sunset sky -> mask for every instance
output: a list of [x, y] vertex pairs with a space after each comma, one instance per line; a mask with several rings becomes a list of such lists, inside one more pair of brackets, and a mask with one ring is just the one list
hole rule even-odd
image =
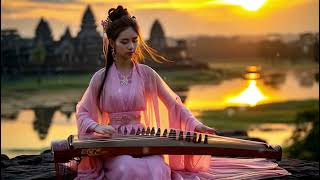
[[150, 30], [151, 26], [155, 19], [159, 19], [164, 29], [167, 36], [174, 37], [187, 37], [201, 35], [231, 35], [252, 34], [285, 33], [319, 32], [319, 0], [130, 0], [124, 1], [102, 0], [1, 0], [1, 29], [12, 28], [16, 28], [23, 37], [33, 37], [35, 29], [41, 16], [48, 20], [53, 33], [54, 39], [58, 40], [68, 26], [70, 27], [71, 33], [74, 37], [79, 32], [81, 20], [86, 6], [90, 4], [95, 16], [98, 27], [98, 31], [102, 32], [100, 25], [100, 21], [106, 17], [107, 10], [120, 4], [128, 8], [129, 12], [137, 18], [145, 38], [149, 37]]

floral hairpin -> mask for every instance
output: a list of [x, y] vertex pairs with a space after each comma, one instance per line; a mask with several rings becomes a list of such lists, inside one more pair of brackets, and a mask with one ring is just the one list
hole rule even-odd
[[[108, 17], [106, 20], [102, 20], [101, 23], [102, 26], [105, 33], [107, 32], [107, 30], [112, 22]], [[135, 20], [136, 20], [136, 17], [134, 16], [130, 17]]]
[[104, 32], [106, 32], [112, 21], [108, 18], [106, 20], [102, 20], [101, 23], [101, 24], [103, 28]]

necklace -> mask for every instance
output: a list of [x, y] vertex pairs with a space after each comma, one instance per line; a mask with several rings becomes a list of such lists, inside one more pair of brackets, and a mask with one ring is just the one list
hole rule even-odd
[[[122, 74], [117, 68], [118, 76], [120, 81], [120, 85], [122, 86], [126, 86], [130, 83], [131, 83], [132, 72], [132, 68], [129, 74], [127, 75]], [[114, 59], [116, 60], [116, 58], [114, 55]]]
[[124, 75], [118, 71], [119, 81], [120, 79], [120, 85], [122, 86], [126, 86], [130, 83], [131, 83], [132, 74], [132, 70], [127, 76], [125, 75]]

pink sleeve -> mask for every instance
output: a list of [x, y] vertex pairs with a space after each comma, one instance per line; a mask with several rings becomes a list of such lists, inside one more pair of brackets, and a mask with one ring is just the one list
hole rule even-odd
[[78, 133], [79, 135], [82, 134], [90, 133], [90, 127], [92, 127], [99, 123], [99, 119], [101, 116], [97, 103], [97, 98], [96, 98], [98, 90], [98, 86], [101, 80], [100, 76], [104, 73], [104, 69], [101, 69], [93, 75], [88, 87], [85, 92], [81, 99], [78, 103], [76, 107], [76, 117], [77, 121]]
[[174, 93], [171, 89], [162, 79], [155, 71], [153, 71], [156, 79], [157, 89], [158, 95], [161, 100], [166, 106], [169, 112], [169, 121], [171, 127], [174, 128], [180, 129], [184, 131], [194, 131], [196, 126], [202, 123], [197, 120], [192, 114], [183, 104], [181, 101], [180, 97]]
[[[169, 120], [170, 128], [180, 129], [184, 131], [190, 131], [194, 132], [197, 125], [201, 124], [183, 104], [180, 99], [180, 97], [176, 95], [154, 70], [155, 79], [157, 86], [157, 93], [161, 100], [166, 106], [168, 110], [169, 116]], [[170, 167], [174, 170], [185, 170], [193, 172], [206, 171], [208, 170], [210, 164], [210, 160], [211, 156], [209, 155], [169, 155], [169, 161]]]

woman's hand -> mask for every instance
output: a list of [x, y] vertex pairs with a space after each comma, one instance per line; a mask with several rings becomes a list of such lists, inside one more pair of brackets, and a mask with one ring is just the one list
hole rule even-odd
[[94, 131], [95, 132], [101, 134], [107, 135], [111, 135], [117, 131], [111, 126], [107, 125], [98, 125], [93, 129]]
[[213, 134], [213, 135], [217, 134], [217, 130], [216, 130], [213, 128], [211, 128], [202, 124], [201, 124], [195, 127], [195, 129], [196, 132], [204, 133]]

